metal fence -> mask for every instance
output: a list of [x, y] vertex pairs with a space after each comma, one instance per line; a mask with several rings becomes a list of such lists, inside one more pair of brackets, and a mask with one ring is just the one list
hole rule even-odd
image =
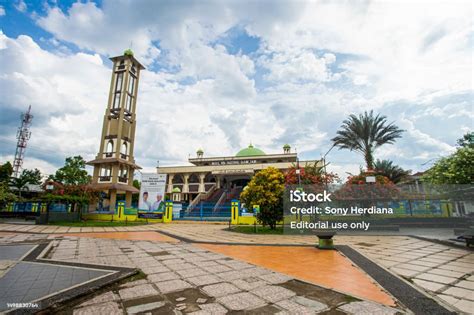
[[191, 209], [189, 209], [185, 206], [180, 212], [178, 217], [172, 218], [175, 220], [188, 220], [211, 221], [229, 221], [231, 216], [231, 203], [225, 203], [218, 206], [214, 203], [209, 203], [201, 202], [195, 206]]

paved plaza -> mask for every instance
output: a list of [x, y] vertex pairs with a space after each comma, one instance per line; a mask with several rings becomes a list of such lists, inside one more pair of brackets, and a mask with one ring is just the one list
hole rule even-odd
[[[307, 272], [292, 272], [288, 265], [302, 257], [308, 257], [308, 252], [315, 241], [315, 236], [259, 235], [241, 234], [225, 230], [226, 225], [216, 224], [159, 224], [136, 227], [108, 228], [94, 232], [80, 229], [36, 226], [15, 226], [24, 229], [23, 233], [13, 232], [12, 225], [0, 225], [0, 235], [0, 245], [23, 244], [33, 244], [37, 242], [50, 242], [51, 246], [46, 258], [54, 261], [138, 268], [144, 272], [144, 278], [112, 287], [67, 305], [77, 314], [118, 313], [166, 313], [174, 311], [203, 314], [222, 314], [232, 311], [244, 311], [252, 313], [321, 313], [330, 312], [350, 314], [390, 314], [410, 312], [407, 308], [374, 282], [374, 287], [387, 296], [387, 300], [372, 298], [359, 294], [350, 285], [348, 276], [339, 277], [341, 288], [317, 278], [322, 265]], [[460, 313], [470, 314], [474, 308], [474, 253], [463, 248], [457, 248], [406, 236], [335, 236], [336, 244], [349, 246], [450, 310]], [[283, 244], [302, 245], [288, 248], [288, 257], [294, 256], [293, 261], [274, 257], [285, 257]], [[12, 269], [6, 258], [0, 256], [5, 267], [3, 271], [5, 278]], [[354, 267], [360, 273], [370, 280], [363, 270]], [[307, 268], [311, 267], [312, 261], [307, 260]], [[331, 281], [338, 282], [336, 276]], [[221, 244], [215, 244], [217, 239]]]

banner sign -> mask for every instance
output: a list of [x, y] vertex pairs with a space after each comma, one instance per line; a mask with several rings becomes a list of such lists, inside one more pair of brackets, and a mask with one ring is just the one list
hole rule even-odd
[[138, 211], [138, 218], [155, 219], [162, 219], [163, 217], [163, 212], [159, 212], [153, 211], [155, 212], [147, 211]]
[[165, 200], [164, 200], [166, 181], [166, 174], [143, 173], [141, 177], [141, 183], [139, 203], [138, 210], [139, 208], [139, 217], [144, 212], [164, 212], [165, 208]]

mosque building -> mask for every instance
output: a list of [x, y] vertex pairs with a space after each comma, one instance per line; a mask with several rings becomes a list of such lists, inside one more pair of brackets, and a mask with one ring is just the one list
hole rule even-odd
[[[254, 175], [261, 170], [270, 167], [276, 168], [284, 172], [296, 164], [298, 159], [296, 152], [291, 152], [291, 145], [284, 144], [282, 153], [276, 153], [268, 154], [251, 144], [248, 147], [241, 150], [234, 156], [218, 157], [205, 157], [202, 149], [197, 150], [196, 157], [187, 159], [191, 165], [175, 166], [165, 166], [156, 168], [158, 173], [167, 175], [167, 180], [166, 191], [169, 196], [172, 196], [173, 200], [188, 203], [190, 207], [201, 202], [209, 202], [217, 205], [229, 203], [231, 199], [238, 199], [243, 189]], [[320, 163], [320, 161], [300, 161], [301, 165]]]

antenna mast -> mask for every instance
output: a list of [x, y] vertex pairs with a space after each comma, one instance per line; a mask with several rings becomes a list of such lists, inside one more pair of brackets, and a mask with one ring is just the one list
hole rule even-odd
[[24, 153], [27, 146], [27, 143], [31, 136], [31, 132], [29, 129], [33, 116], [30, 112], [31, 112], [31, 104], [27, 111], [21, 114], [21, 125], [18, 130], [17, 135], [17, 140], [18, 138], [17, 144], [13, 166], [13, 173], [14, 177], [18, 177], [21, 168], [23, 163]]

